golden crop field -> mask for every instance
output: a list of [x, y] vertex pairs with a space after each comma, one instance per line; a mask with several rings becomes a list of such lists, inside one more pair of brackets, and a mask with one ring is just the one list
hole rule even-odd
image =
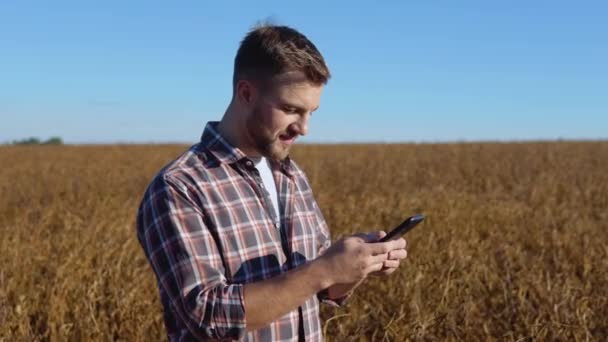
[[[511, 143], [295, 146], [292, 156], [306, 171], [334, 238], [352, 232], [389, 229], [411, 214], [423, 212], [428, 219], [407, 235], [409, 256], [398, 271], [389, 278], [375, 278], [364, 282], [345, 308], [324, 307], [322, 313], [327, 340], [504, 340], [509, 341], [554, 340], [575, 341], [608, 339], [608, 142]], [[132, 341], [165, 339], [160, 302], [152, 272], [137, 241], [134, 226], [135, 216], [143, 191], [156, 171], [187, 147], [175, 146], [42, 146], [0, 147], [0, 341], [26, 340], [71, 341], [114, 340]]]

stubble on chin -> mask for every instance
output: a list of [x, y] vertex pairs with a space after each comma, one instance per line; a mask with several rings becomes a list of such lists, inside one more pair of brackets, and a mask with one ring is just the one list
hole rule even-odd
[[279, 136], [269, 136], [267, 131], [264, 128], [264, 119], [260, 111], [255, 110], [246, 121], [246, 127], [253, 144], [259, 153], [268, 159], [272, 159], [280, 161], [284, 160], [289, 155], [289, 148], [282, 146], [278, 137]]
[[259, 142], [258, 149], [263, 156], [269, 159], [272, 159], [280, 161], [284, 160], [288, 155], [290, 149], [282, 146], [281, 145], [280, 141], [277, 137], [273, 140], [269, 139], [261, 140]]

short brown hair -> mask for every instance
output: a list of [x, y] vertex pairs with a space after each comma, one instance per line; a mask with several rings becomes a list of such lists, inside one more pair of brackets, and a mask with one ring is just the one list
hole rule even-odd
[[325, 85], [330, 77], [330, 72], [321, 54], [313, 43], [305, 36], [296, 30], [286, 26], [265, 25], [254, 27], [243, 39], [237, 52], [234, 63], [233, 87], [235, 91], [237, 81], [244, 78], [260, 81], [265, 81], [281, 73], [292, 71], [300, 71], [304, 73], [309, 81], [317, 85]]

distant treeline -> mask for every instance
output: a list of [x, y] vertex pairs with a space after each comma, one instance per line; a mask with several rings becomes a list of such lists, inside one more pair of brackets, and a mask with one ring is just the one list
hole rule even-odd
[[58, 137], [52, 137], [46, 140], [42, 140], [38, 138], [34, 137], [30, 137], [28, 138], [19, 140], [15, 140], [10, 143], [13, 145], [60, 145], [64, 144], [62, 138]]

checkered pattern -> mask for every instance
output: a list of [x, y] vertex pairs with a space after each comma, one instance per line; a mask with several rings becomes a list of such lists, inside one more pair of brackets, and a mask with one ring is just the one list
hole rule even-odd
[[162, 303], [167, 331], [170, 340], [210, 339], [260, 341], [297, 341], [300, 321], [307, 341], [323, 340], [318, 308], [320, 300], [339, 305], [319, 295], [311, 297], [297, 309], [287, 314], [262, 329], [246, 332], [246, 314], [244, 310], [243, 284], [271, 278], [316, 258], [331, 244], [327, 225], [314, 199], [310, 186], [302, 170], [292, 160], [272, 161], [271, 166], [279, 194], [280, 217], [276, 217], [270, 198], [252, 161], [222, 138], [216, 130], [218, 122], [209, 122], [204, 130], [201, 141], [165, 167], [157, 174], [146, 191], [137, 216], [137, 228], [138, 238], [156, 275]]

